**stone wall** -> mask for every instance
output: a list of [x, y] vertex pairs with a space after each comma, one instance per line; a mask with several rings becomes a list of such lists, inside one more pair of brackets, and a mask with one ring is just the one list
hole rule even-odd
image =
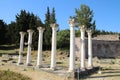
[[93, 56], [102, 57], [108, 58], [110, 57], [113, 58], [111, 57], [116, 57], [120, 56], [120, 41], [112, 41], [98, 40], [93, 40]]
[[[97, 57], [101, 58], [105, 57], [103, 58], [112, 58], [119, 57], [120, 55], [120, 43], [119, 36], [117, 35], [100, 35], [94, 38], [92, 38], [92, 44], [93, 48], [92, 49], [93, 53], [93, 57]], [[80, 38], [76, 38], [75, 41], [76, 55], [78, 57], [80, 57], [80, 50], [79, 52], [80, 48]], [[86, 38], [85, 42], [86, 40], [85, 48], [86, 46], [86, 56], [87, 58], [88, 50], [88, 43]]]
[[103, 40], [112, 41], [116, 41], [120, 40], [120, 36], [116, 34], [114, 35], [98, 35], [92, 39], [97, 40]]

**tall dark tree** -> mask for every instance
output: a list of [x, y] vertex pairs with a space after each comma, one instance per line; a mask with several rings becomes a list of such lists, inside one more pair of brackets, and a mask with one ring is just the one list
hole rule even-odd
[[26, 33], [27, 29], [29, 29], [29, 23], [28, 25], [30, 18], [30, 13], [28, 11], [28, 14], [25, 10], [21, 10], [20, 14], [18, 14], [16, 15], [16, 19], [17, 27], [18, 31], [25, 31]]
[[[18, 34], [17, 32], [17, 36], [19, 36], [19, 32], [22, 31], [26, 32], [29, 28], [30, 29], [34, 30], [33, 39], [33, 43], [32, 47], [35, 49], [37, 49], [38, 38], [38, 34], [37, 27], [42, 26], [43, 26], [43, 24], [39, 17], [34, 15], [33, 13], [27, 12], [25, 10], [21, 10], [20, 14], [17, 14], [16, 16], [17, 30]], [[27, 43], [28, 39], [27, 41], [28, 37], [28, 36], [29, 35], [25, 36], [25, 40]], [[19, 38], [18, 37], [16, 41], [18, 42], [19, 44], [18, 40], [19, 42]]]
[[2, 44], [6, 43], [5, 34], [6, 36], [6, 26], [7, 26], [5, 22], [2, 20], [0, 20], [0, 44]]
[[6, 36], [7, 36], [6, 40], [7, 38], [7, 43], [11, 44], [15, 44], [17, 38], [16, 33], [17, 35], [16, 26], [16, 22], [10, 22], [12, 23], [8, 24]]
[[47, 8], [47, 13], [45, 15], [45, 29], [43, 39], [43, 49], [51, 49], [51, 42], [52, 30], [50, 26], [50, 11], [48, 6]]
[[51, 23], [55, 23], [56, 22], [55, 13], [54, 7], [51, 14], [48, 6], [47, 9], [47, 11], [45, 15], [45, 29], [43, 39], [43, 47], [46, 51], [46, 49], [49, 50], [51, 49], [51, 41], [52, 33], [52, 29], [50, 25]]
[[55, 16], [56, 18], [55, 13], [55, 9], [53, 7], [52, 12], [50, 18], [51, 16], [51, 23], [56, 23], [56, 20]]
[[[16, 45], [19, 45], [19, 40], [20, 36], [19, 32], [22, 31], [26, 32], [27, 30], [28, 28], [29, 30], [29, 23], [30, 17], [30, 13], [25, 11], [26, 10], [21, 10], [19, 15], [18, 13], [16, 16], [16, 26], [17, 24], [16, 29], [16, 34], [17, 38], [16, 36], [16, 42], [15, 40]], [[25, 41], [27, 41], [27, 36], [25, 36]]]

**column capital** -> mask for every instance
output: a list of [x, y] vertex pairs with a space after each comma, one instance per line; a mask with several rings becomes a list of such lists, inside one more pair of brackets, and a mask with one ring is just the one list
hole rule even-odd
[[35, 30], [29, 29], [28, 28], [27, 32], [33, 33], [34, 31]]
[[70, 27], [75, 27], [75, 19], [71, 19], [69, 21], [68, 19], [68, 23], [70, 24]]
[[59, 25], [55, 23], [49, 25], [53, 28], [58, 28]]
[[85, 31], [86, 29], [84, 25], [80, 26], [79, 27], [81, 31]]
[[94, 32], [90, 29], [91, 30], [87, 30], [87, 34], [90, 35]]
[[37, 30], [41, 30], [44, 31], [45, 29], [45, 28], [40, 26], [40, 27], [37, 28]]
[[20, 31], [19, 34], [20, 34], [23, 35], [21, 34], [25, 35], [26, 33], [27, 32]]

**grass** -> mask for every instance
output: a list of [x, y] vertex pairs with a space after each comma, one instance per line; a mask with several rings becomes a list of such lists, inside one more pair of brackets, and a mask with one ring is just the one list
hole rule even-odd
[[18, 48], [14, 45], [0, 45], [0, 54], [14, 54], [18, 53]]
[[23, 74], [13, 72], [9, 70], [0, 70], [0, 80], [31, 80], [29, 77], [25, 76], [21, 75]]

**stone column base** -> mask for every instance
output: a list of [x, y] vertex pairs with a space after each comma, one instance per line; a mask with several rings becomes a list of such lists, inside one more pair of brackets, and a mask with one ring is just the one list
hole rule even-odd
[[68, 72], [69, 72], [72, 73], [70, 72], [75, 72], [75, 70], [68, 70]]
[[32, 64], [31, 63], [27, 63], [26, 66], [32, 66]]
[[17, 63], [17, 65], [23, 65], [23, 63]]
[[89, 66], [91, 67], [88, 67], [88, 69], [93, 69], [93, 66]]
[[86, 68], [81, 68], [80, 70], [82, 71], [86, 71]]
[[42, 68], [44, 66], [40, 65], [36, 65], [36, 68]]
[[51, 67], [50, 70], [54, 70], [52, 71], [56, 70], [56, 67]]

